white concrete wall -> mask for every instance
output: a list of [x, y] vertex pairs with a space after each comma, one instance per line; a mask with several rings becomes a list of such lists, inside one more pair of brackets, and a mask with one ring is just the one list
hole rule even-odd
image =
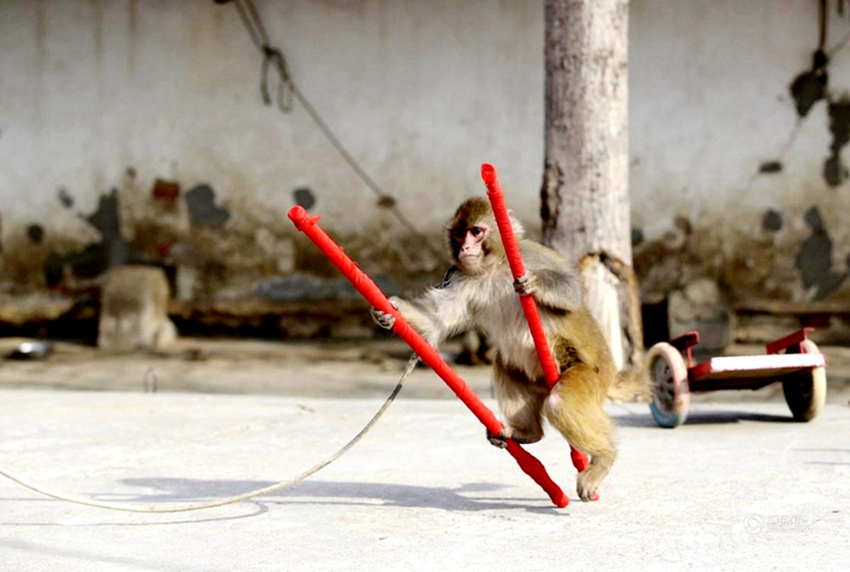
[[[125, 168], [133, 166], [144, 189], [157, 177], [173, 178], [188, 186], [200, 181], [209, 182], [232, 209], [279, 224], [292, 202], [291, 190], [305, 184], [318, 196], [317, 210], [335, 225], [352, 225], [376, 215], [375, 197], [341, 160], [300, 107], [287, 116], [261, 104], [259, 88], [260, 56], [250, 41], [234, 5], [217, 5], [211, 1], [119, 0], [80, 2], [73, 0], [7, 0], [0, 4], [0, 161], [0, 196], [6, 221], [50, 219], [50, 225], [79, 226], [56, 202], [56, 191], [64, 186], [78, 199], [78, 209], [91, 212], [99, 195], [118, 185]], [[273, 41], [283, 49], [297, 84], [368, 172], [424, 227], [442, 222], [447, 205], [481, 189], [477, 167], [486, 160], [497, 163], [506, 186], [526, 199], [536, 196], [541, 158], [542, 12], [537, 2], [290, 1], [257, 1]], [[513, 201], [520, 212], [532, 219], [538, 210], [533, 200]]]

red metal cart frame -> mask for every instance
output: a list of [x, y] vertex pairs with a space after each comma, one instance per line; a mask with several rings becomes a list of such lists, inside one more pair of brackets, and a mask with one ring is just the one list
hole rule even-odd
[[812, 328], [802, 329], [766, 345], [766, 355], [725, 356], [713, 357], [701, 363], [694, 362], [693, 349], [699, 342], [699, 332], [689, 332], [668, 342], [656, 343], [650, 350], [647, 361], [654, 384], [654, 399], [650, 406], [655, 421], [663, 427], [671, 428], [681, 425], [686, 420], [691, 394], [720, 390], [757, 390], [775, 382], [781, 382], [786, 400], [795, 420], [809, 421], [817, 415], [824, 405], [826, 392], [826, 358], [808, 335]]

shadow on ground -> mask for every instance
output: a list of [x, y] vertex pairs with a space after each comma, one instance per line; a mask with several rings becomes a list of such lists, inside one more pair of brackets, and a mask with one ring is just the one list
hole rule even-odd
[[[260, 502], [264, 504], [314, 504], [364, 506], [388, 506], [422, 508], [433, 508], [455, 511], [478, 511], [525, 508], [531, 511], [548, 511], [555, 508], [544, 497], [534, 500], [527, 498], [511, 498], [498, 495], [498, 491], [505, 487], [491, 483], [477, 483], [464, 485], [454, 488], [359, 482], [305, 481], [286, 488], [258, 497], [249, 502]], [[100, 501], [136, 503], [196, 503], [239, 495], [271, 486], [276, 483], [264, 481], [206, 480], [158, 478], [123, 479], [123, 485], [161, 491], [157, 493], [130, 495], [99, 495], [91, 493], [92, 497]]]
[[[743, 422], [778, 423], [797, 423], [790, 414], [786, 416], [765, 414], [742, 411], [714, 411], [708, 412], [690, 411], [684, 425], [712, 425], [731, 424]], [[625, 427], [652, 428], [662, 429], [654, 420], [650, 414], [645, 415], [629, 415], [616, 418], [617, 424]]]

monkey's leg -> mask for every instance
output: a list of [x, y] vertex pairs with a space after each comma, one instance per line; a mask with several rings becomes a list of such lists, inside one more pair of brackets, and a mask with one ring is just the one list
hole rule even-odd
[[582, 501], [589, 501], [593, 499], [601, 482], [608, 473], [616, 458], [616, 449], [611, 438], [614, 426], [613, 422], [603, 409], [606, 386], [595, 369], [585, 364], [576, 364], [566, 370], [546, 401], [544, 411], [547, 418], [575, 448], [590, 454], [591, 458], [590, 465], [578, 475], [577, 491]]
[[543, 437], [542, 418], [542, 408], [548, 392], [544, 387], [532, 385], [522, 373], [505, 367], [498, 358], [494, 364], [494, 381], [495, 395], [508, 426], [502, 436], [489, 436], [492, 443], [496, 444], [500, 439], [511, 438], [522, 444], [535, 443]]

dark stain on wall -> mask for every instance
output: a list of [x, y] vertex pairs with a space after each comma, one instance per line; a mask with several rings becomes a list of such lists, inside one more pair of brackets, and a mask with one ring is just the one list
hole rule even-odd
[[759, 170], [759, 174], [775, 174], [781, 172], [783, 169], [783, 164], [779, 161], [766, 161], [760, 165]]
[[813, 56], [812, 67], [796, 76], [789, 87], [791, 95], [794, 100], [798, 117], [805, 117], [817, 101], [826, 99], [828, 85], [827, 62], [827, 55], [821, 50], [817, 50]]
[[118, 201], [118, 189], [112, 189], [109, 195], [100, 196], [98, 209], [91, 215], [85, 219], [101, 233], [101, 241], [95, 245], [104, 255], [98, 257], [96, 264], [104, 264], [102, 270], [111, 267], [125, 264], [129, 261], [131, 250], [129, 244], [121, 234]]
[[154, 183], [151, 193], [152, 198], [167, 209], [172, 210], [177, 207], [177, 203], [181, 190], [180, 183], [173, 181], [168, 181], [163, 179], [157, 178]]
[[130, 246], [121, 234], [118, 204], [118, 190], [113, 188], [109, 194], [100, 197], [97, 210], [89, 216], [80, 216], [101, 233], [101, 241], [88, 245], [79, 251], [64, 255], [53, 253], [46, 260], [44, 270], [48, 287], [54, 287], [60, 284], [65, 274], [65, 269], [69, 268], [75, 276], [82, 278], [94, 278], [110, 267], [122, 265], [133, 261]]
[[293, 192], [293, 198], [296, 204], [309, 211], [316, 203], [316, 198], [311, 189], [307, 187], [298, 187]]
[[185, 201], [187, 205], [191, 222], [195, 225], [209, 227], [216, 227], [224, 225], [230, 219], [230, 214], [227, 210], [217, 206], [215, 203], [215, 194], [213, 188], [207, 184], [199, 184], [194, 187], [185, 194]]
[[44, 230], [42, 226], [38, 224], [32, 224], [27, 227], [27, 235], [30, 241], [35, 244], [40, 244], [44, 239]]
[[[798, 118], [804, 118], [818, 101], [825, 99], [828, 103], [829, 127], [832, 138], [829, 157], [824, 161], [823, 176], [828, 185], [832, 187], [839, 186], [850, 177], [850, 171], [841, 159], [841, 151], [850, 141], [850, 98], [845, 94], [836, 101], [829, 94], [828, 57], [821, 47], [814, 52], [811, 69], [805, 71], [796, 76], [788, 88], [794, 101]], [[762, 166], [761, 173], [768, 172], [764, 170], [766, 164]]]
[[783, 221], [782, 213], [774, 209], [770, 209], [765, 212], [762, 223], [763, 230], [770, 232], [777, 232], [782, 229]]
[[382, 195], [377, 201], [377, 206], [387, 209], [391, 209], [395, 207], [397, 203], [396, 199], [394, 197], [387, 195]]
[[638, 227], [632, 227], [631, 232], [631, 244], [633, 248], [640, 245], [645, 241], [645, 237], [644, 233], [642, 229]]
[[846, 95], [836, 102], [830, 102], [828, 107], [830, 132], [832, 136], [832, 142], [830, 146], [830, 155], [824, 163], [824, 178], [829, 185], [834, 187], [843, 183], [850, 175], [846, 166], [841, 159], [840, 152], [850, 141], [850, 100]]
[[60, 188], [58, 192], [58, 198], [60, 202], [64, 208], [69, 209], [73, 207], [74, 203], [74, 198], [70, 194], [66, 188]]
[[833, 270], [832, 259], [832, 241], [825, 226], [819, 210], [816, 206], [812, 206], [806, 213], [804, 219], [811, 232], [811, 236], [804, 241], [795, 259], [795, 265], [800, 272], [804, 287], [808, 289], [815, 288], [813, 299], [820, 300], [837, 290], [848, 276], [848, 272], [838, 273]]

